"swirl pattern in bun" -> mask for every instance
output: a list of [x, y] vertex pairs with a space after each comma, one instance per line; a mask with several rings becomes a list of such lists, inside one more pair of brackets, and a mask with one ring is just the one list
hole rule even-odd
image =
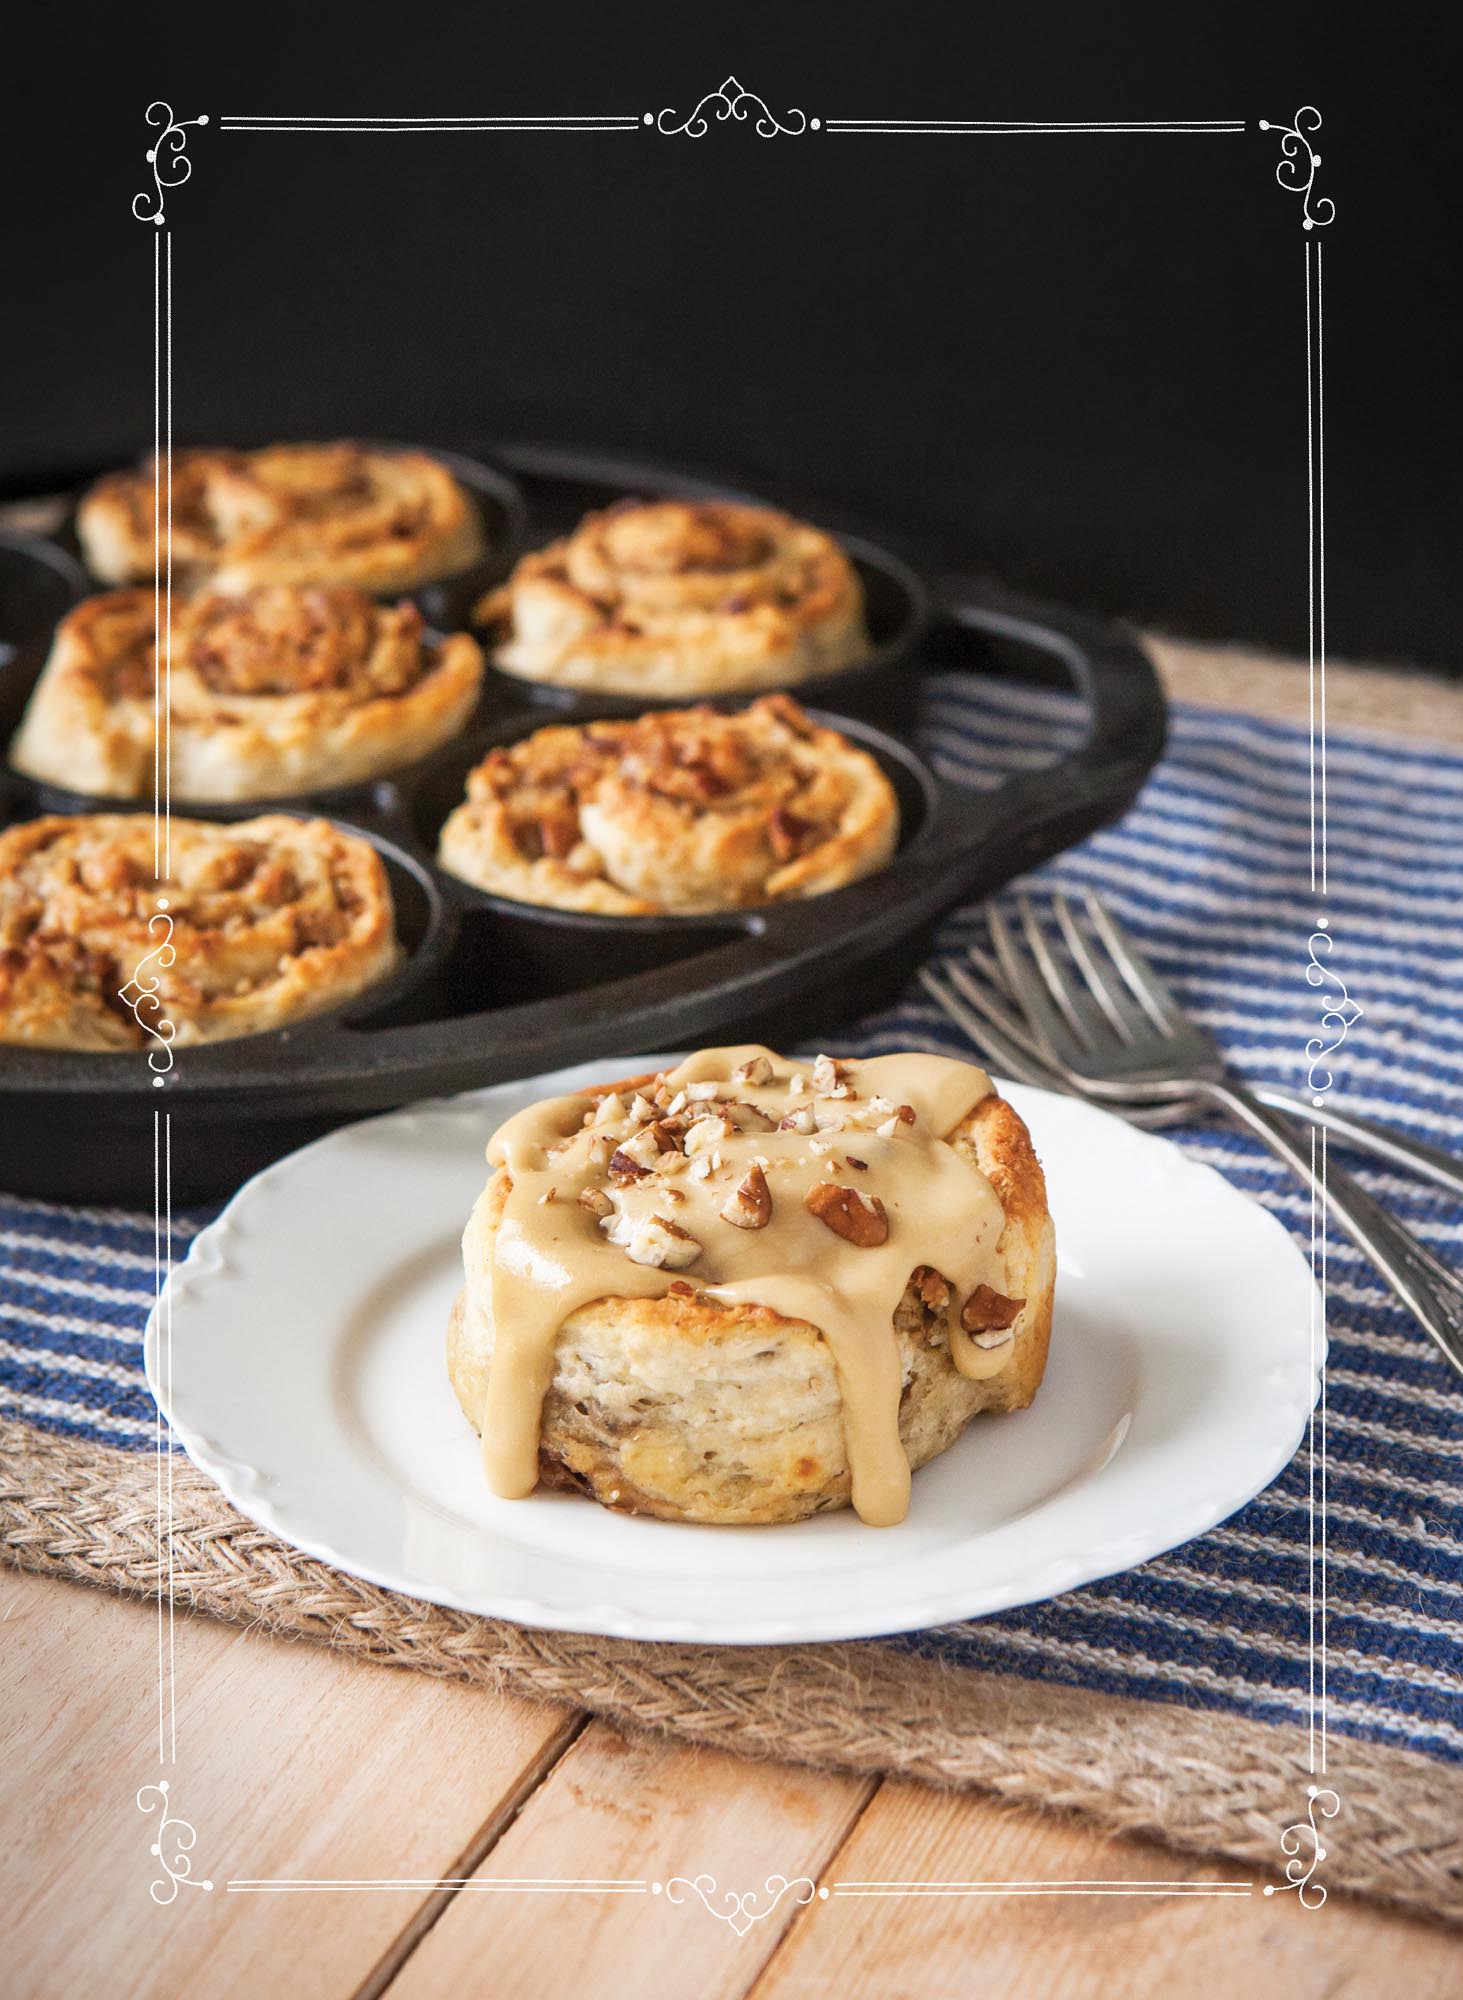
[[[229, 826], [173, 818], [170, 829], [171, 864], [165, 881], [154, 878], [155, 832], [151, 815], [102, 815], [35, 819], [0, 832], [0, 1042], [52, 1049], [126, 1052], [145, 1046], [150, 1030], [182, 1047], [273, 1030], [348, 1000], [390, 972], [399, 957], [390, 887], [380, 856], [370, 844], [321, 821], [271, 815]], [[170, 939], [157, 913], [162, 906], [171, 922]], [[141, 989], [133, 980], [145, 963]]]
[[[427, 754], [460, 730], [476, 704], [482, 680], [482, 652], [468, 635], [432, 639], [414, 605], [383, 606], [350, 585], [268, 585], [231, 593], [215, 588], [174, 604], [166, 677], [172, 794], [186, 801], [258, 800], [360, 781]], [[159, 717], [155, 592], [138, 587], [88, 598], [60, 623], [48, 662], [11, 747], [10, 762], [34, 778], [100, 796], [138, 798], [152, 791]]]
[[515, 744], [494, 749], [469, 776], [466, 801], [447, 818], [438, 857], [443, 868], [481, 888], [541, 906], [618, 915], [710, 912], [815, 895], [846, 885], [887, 864], [898, 841], [898, 804], [892, 787], [874, 759], [837, 732], [814, 722], [786, 695], [773, 695], [731, 715], [708, 708], [656, 711], [632, 720], [546, 727]]
[[910, 1502], [911, 1471], [951, 1445], [977, 1413], [1027, 1407], [1043, 1379], [1051, 1327], [1056, 1253], [1043, 1176], [1024, 1123], [976, 1066], [922, 1053], [802, 1065], [750, 1046], [700, 1051], [672, 1071], [533, 1105], [500, 1128], [488, 1147], [492, 1174], [463, 1235], [465, 1284], [450, 1319], [448, 1372], [465, 1414], [482, 1435], [487, 1480], [501, 1498], [521, 1498], [542, 1482], [583, 1492], [610, 1508], [684, 1521], [751, 1524], [789, 1521], [850, 1503], [873, 1526], [901, 1521]]
[[845, 552], [831, 536], [776, 510], [728, 501], [630, 501], [588, 516], [572, 535], [522, 559], [505, 585], [481, 601], [476, 616], [494, 634], [493, 662], [518, 678], [584, 691], [668, 699], [760, 692], [842, 669], [869, 653], [861, 580]]
[[[161, 556], [181, 589], [211, 580], [227, 591], [265, 583], [349, 583], [377, 594], [411, 589], [469, 565], [486, 552], [478, 508], [443, 463], [424, 452], [378, 450], [350, 443], [277, 445], [253, 452], [201, 449], [173, 454], [170, 512], [162, 517]], [[79, 505], [76, 528], [92, 573], [108, 583], [138, 582], [154, 577], [156, 523], [167, 498], [154, 463], [106, 476], [92, 488]]]

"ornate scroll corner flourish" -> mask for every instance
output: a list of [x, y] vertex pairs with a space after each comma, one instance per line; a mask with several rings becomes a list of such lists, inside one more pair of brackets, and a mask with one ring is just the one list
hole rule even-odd
[[[652, 1886], [652, 1893], [664, 1892], [667, 1903], [680, 1904], [689, 1892], [697, 1896], [710, 1914], [728, 1925], [738, 1937], [745, 1936], [753, 1926], [772, 1914], [785, 1896], [790, 1894], [798, 1906], [809, 1904], [819, 1891], [808, 1876], [790, 1879], [780, 1875], [769, 1875], [762, 1889], [739, 1893], [729, 1890], [721, 1892], [719, 1905], [711, 1900], [719, 1894], [714, 1876], [702, 1874], [693, 1879], [678, 1876]], [[756, 1907], [764, 1895], [768, 1899], [764, 1907]]]
[[1321, 1032], [1306, 1043], [1309, 1088], [1319, 1096], [1332, 1088], [1335, 1076], [1325, 1062], [1341, 1048], [1352, 1025], [1363, 1016], [1364, 1009], [1349, 995], [1344, 979], [1329, 965], [1321, 961], [1329, 957], [1334, 946], [1334, 935], [1327, 929], [1318, 929], [1309, 936], [1305, 978], [1310, 987], [1328, 987], [1322, 996]]
[[1326, 1820], [1335, 1819], [1340, 1812], [1340, 1801], [1335, 1790], [1309, 1785], [1307, 1789], [1307, 1819], [1286, 1827], [1281, 1837], [1282, 1851], [1288, 1856], [1285, 1883], [1267, 1884], [1263, 1892], [1266, 1897], [1296, 1889], [1299, 1903], [1308, 1909], [1319, 1909], [1327, 1899], [1326, 1886], [1313, 1878], [1320, 1863], [1327, 1859], [1316, 1822], [1317, 1812]]
[[[130, 979], [118, 991], [118, 997], [131, 1013], [142, 1033], [156, 1045], [148, 1054], [148, 1065], [154, 1071], [157, 1084], [161, 1086], [163, 1075], [172, 1069], [174, 1059], [171, 1045], [176, 1031], [175, 1025], [165, 1013], [160, 995], [162, 982], [156, 974], [174, 965], [176, 952], [172, 943], [173, 921], [163, 901], [148, 921], [149, 934], [162, 938], [139, 962]], [[148, 966], [155, 966], [158, 971], [148, 974]]]
[[142, 1787], [137, 1794], [137, 1807], [145, 1813], [162, 1812], [157, 1838], [149, 1851], [161, 1864], [164, 1874], [150, 1885], [149, 1893], [156, 1903], [166, 1906], [175, 1900], [181, 1886], [209, 1892], [214, 1886], [212, 1880], [193, 1877], [190, 1853], [197, 1841], [193, 1825], [170, 1812], [169, 1783], [165, 1779]]
[[755, 111], [754, 129], [761, 138], [785, 135], [796, 136], [821, 129], [821, 119], [809, 120], [800, 109], [790, 108], [782, 119], [772, 112], [761, 97], [745, 89], [733, 75], [729, 75], [718, 89], [702, 97], [691, 114], [678, 122], [675, 109], [667, 107], [657, 115], [647, 112], [643, 120], [665, 135], [680, 134], [694, 138], [705, 136], [709, 129], [708, 111], [720, 124], [731, 120], [744, 123]]
[[1323, 121], [1315, 106], [1304, 106], [1296, 113], [1292, 126], [1279, 125], [1263, 119], [1259, 121], [1259, 131], [1281, 133], [1281, 157], [1276, 170], [1276, 180], [1283, 189], [1302, 195], [1302, 226], [1307, 231], [1327, 226], [1335, 219], [1335, 203], [1328, 197], [1313, 198], [1316, 173], [1321, 165], [1321, 156], [1312, 142]]
[[186, 153], [187, 128], [206, 126], [210, 121], [206, 114], [190, 119], [177, 119], [170, 105], [160, 100], [149, 105], [145, 114], [147, 125], [161, 128], [159, 138], [145, 155], [152, 171], [154, 187], [151, 192], [145, 190], [133, 197], [132, 211], [135, 218], [161, 227], [164, 222], [166, 192], [180, 186], [190, 178], [193, 164]]

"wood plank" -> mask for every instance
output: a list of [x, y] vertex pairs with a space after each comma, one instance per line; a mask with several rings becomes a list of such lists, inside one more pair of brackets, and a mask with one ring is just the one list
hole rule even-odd
[[1333, 1896], [1319, 1911], [1300, 1908], [1294, 1893], [1240, 1898], [997, 1897], [879, 1898], [837, 1894], [839, 1882], [1248, 1881], [1255, 1871], [1230, 1862], [1203, 1863], [1148, 1843], [1103, 1837], [1069, 1820], [887, 1781], [823, 1877], [831, 1895], [801, 1911], [752, 1992], [752, 2000], [968, 2000], [971, 1994], [1042, 1996], [1040, 2000], [1166, 2000], [1187, 1993], [1209, 2000], [1390, 2000], [1445, 2000], [1463, 1990], [1463, 1947], [1456, 1935]]
[[[475, 1858], [482, 1825], [519, 1795], [577, 1726], [572, 1713], [499, 1698], [470, 1686], [356, 1664], [311, 1644], [291, 1644], [184, 1614], [175, 1623], [178, 1764], [159, 1773], [156, 1614], [146, 1604], [0, 1569], [0, 1700], [6, 1821], [12, 1833], [0, 1862], [0, 1904], [6, 1912], [4, 1991], [18, 2000], [66, 2000], [87, 1993], [225, 2000], [280, 1993], [331, 2000], [353, 1994], [428, 1899], [420, 1889], [352, 1895], [229, 1893], [231, 1877], [442, 1878]], [[163, 1909], [150, 1899], [149, 1884], [166, 1878], [149, 1852], [159, 1824], [137, 1808], [136, 1793], [165, 1774], [172, 1811], [197, 1828], [192, 1870], [214, 1889], [185, 1888]]]
[[[575, 2000], [624, 2000], [625, 1993], [669, 1992], [713, 2000], [744, 1994], [796, 1912], [789, 1895], [740, 1934], [692, 1891], [667, 1888], [674, 1877], [711, 1877], [706, 1893], [718, 1911], [727, 1909], [727, 1894], [757, 1893], [753, 1910], [766, 1908], [768, 1876], [816, 1877], [867, 1803], [876, 1782], [742, 1761], [726, 1754], [627, 1736], [594, 1722], [567, 1753], [478, 1871], [476, 1889], [461, 1891], [389, 1988], [389, 2000], [437, 2000], [445, 1993], [571, 1993]], [[486, 1884], [545, 1877], [628, 1881], [640, 1886], [623, 1894], [499, 1893]]]

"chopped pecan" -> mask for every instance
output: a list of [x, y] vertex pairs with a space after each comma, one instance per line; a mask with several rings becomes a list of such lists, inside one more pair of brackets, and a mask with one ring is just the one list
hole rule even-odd
[[658, 1215], [635, 1219], [619, 1218], [607, 1230], [610, 1240], [625, 1249], [627, 1256], [636, 1263], [656, 1268], [685, 1269], [699, 1258], [702, 1248], [698, 1240], [668, 1218]]
[[579, 827], [577, 815], [571, 806], [566, 806], [541, 814], [538, 822], [540, 851], [549, 858], [562, 859], [568, 856], [579, 842]]
[[866, 1197], [857, 1190], [829, 1182], [818, 1182], [808, 1192], [804, 1200], [808, 1211], [841, 1238], [856, 1247], [878, 1247], [887, 1240], [889, 1232], [888, 1218], [883, 1204], [875, 1197]]
[[586, 1187], [577, 1195], [578, 1204], [595, 1217], [601, 1219], [613, 1213], [614, 1205], [606, 1193], [601, 1189], [593, 1187]]
[[721, 1115], [708, 1113], [697, 1118], [685, 1134], [683, 1145], [686, 1154], [696, 1157], [706, 1154], [733, 1136], [735, 1128]]
[[844, 1080], [846, 1073], [846, 1065], [824, 1054], [819, 1054], [815, 1059], [812, 1070], [813, 1088], [820, 1094], [826, 1095], [832, 1093]]
[[737, 1066], [732, 1073], [732, 1082], [758, 1086], [764, 1085], [772, 1080], [773, 1072], [772, 1063], [766, 1055], [756, 1054]]
[[934, 1267], [922, 1264], [911, 1273], [909, 1283], [915, 1289], [924, 1305], [932, 1311], [941, 1312], [948, 1306], [950, 1294], [948, 1282]]
[[758, 1107], [740, 1100], [728, 1100], [720, 1106], [722, 1114], [736, 1129], [744, 1132], [753, 1131], [769, 1131], [776, 1128], [777, 1121]]
[[769, 842], [775, 859], [782, 864], [797, 859], [809, 842], [809, 837], [816, 832], [814, 824], [780, 807], [771, 813], [768, 829]]
[[804, 1137], [810, 1134], [815, 1130], [814, 1114], [810, 1106], [803, 1105], [785, 1115], [780, 1122], [778, 1129], [793, 1131]]
[[653, 1168], [658, 1160], [662, 1149], [653, 1126], [643, 1126], [630, 1137], [624, 1140], [611, 1163], [612, 1175], [617, 1161], [628, 1161], [644, 1171]]
[[1011, 1299], [997, 1292], [990, 1285], [980, 1284], [972, 1292], [961, 1311], [961, 1327], [982, 1346], [999, 1346], [1012, 1337], [1009, 1331], [1027, 1303], [1024, 1299]]
[[621, 1147], [611, 1157], [608, 1170], [611, 1179], [619, 1186], [647, 1177], [650, 1169], [637, 1161]]
[[740, 1229], [755, 1230], [765, 1227], [770, 1220], [772, 1207], [771, 1196], [762, 1168], [754, 1164], [719, 1212], [722, 1219]]

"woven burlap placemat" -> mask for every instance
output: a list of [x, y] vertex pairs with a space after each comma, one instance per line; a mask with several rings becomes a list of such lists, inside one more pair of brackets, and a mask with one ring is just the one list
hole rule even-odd
[[[189, 1462], [175, 1463], [170, 1540], [160, 1540], [152, 1459], [0, 1421], [0, 1552], [20, 1567], [154, 1599], [168, 1583], [176, 1603], [233, 1622], [314, 1641], [373, 1662], [472, 1681], [750, 1756], [976, 1789], [1028, 1806], [1075, 1813], [1105, 1832], [1143, 1835], [1196, 1854], [1226, 1855], [1271, 1873], [1283, 1870], [1282, 1832], [1305, 1817], [1308, 1735], [1297, 1727], [953, 1668], [872, 1642], [764, 1649], [648, 1644], [532, 1630], [411, 1600], [342, 1574], [247, 1522]], [[1324, 1865], [1326, 1884], [1463, 1924], [1463, 1782], [1452, 1768], [1412, 1752], [1332, 1735], [1327, 1779], [1344, 1809]], [[1287, 717], [1307, 712], [1305, 668], [1155, 639], [1151, 648], [1177, 697]], [[1327, 687], [1331, 718], [1463, 741], [1463, 693], [1413, 674], [1332, 669]]]

